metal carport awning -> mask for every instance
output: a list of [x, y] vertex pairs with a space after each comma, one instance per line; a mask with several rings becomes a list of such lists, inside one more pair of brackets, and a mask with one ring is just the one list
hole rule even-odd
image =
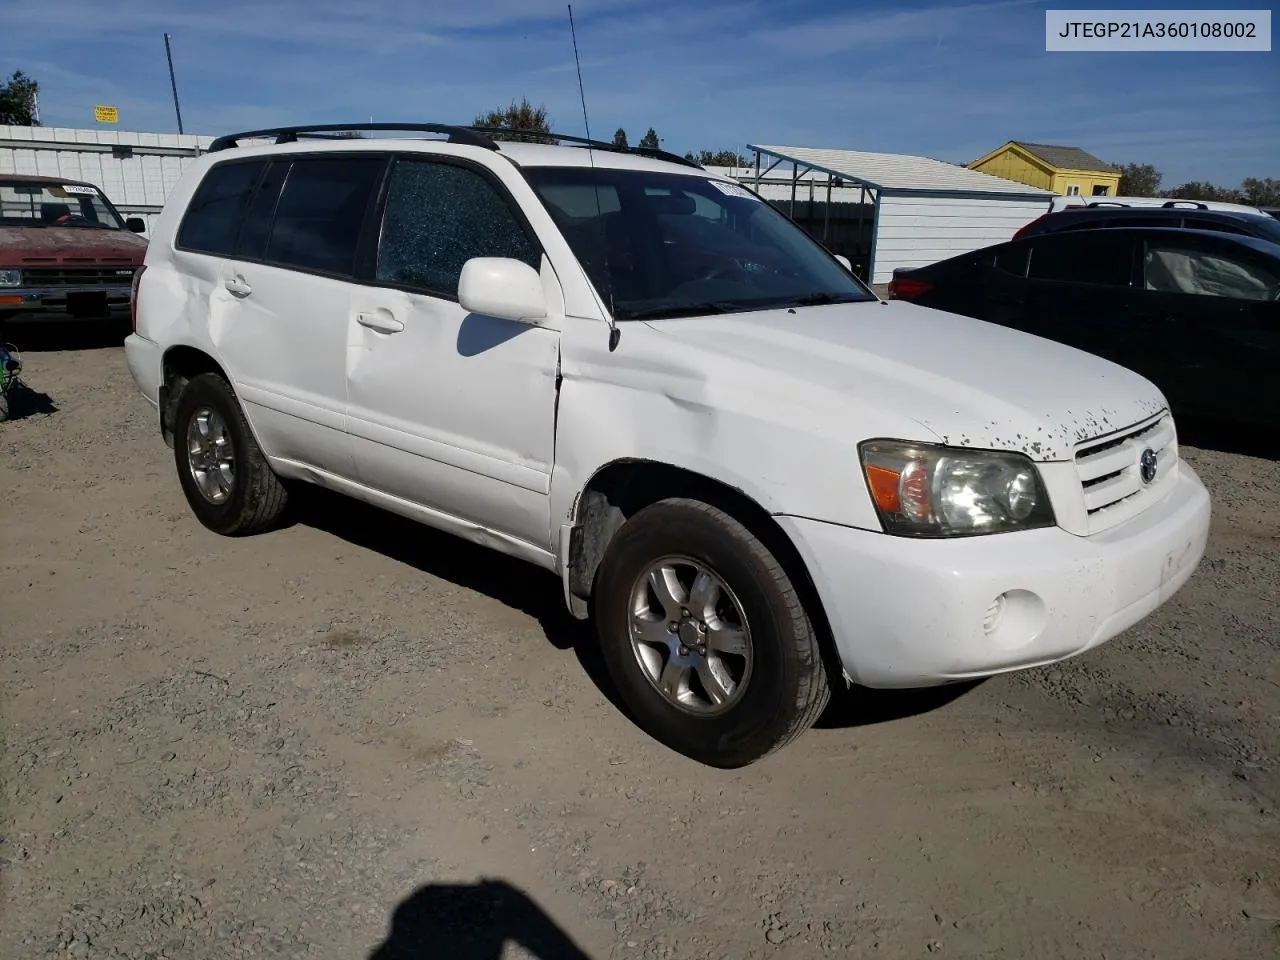
[[[848, 182], [860, 187], [859, 204], [867, 204], [867, 192], [871, 193], [874, 206], [871, 231], [873, 253], [878, 214], [880, 185], [860, 177], [812, 163], [773, 149], [752, 144], [746, 144], [754, 153], [754, 175], [751, 181], [758, 193], [763, 183], [789, 182], [791, 193], [788, 215], [794, 219], [796, 211], [797, 189], [801, 178], [810, 173], [825, 174], [826, 196], [824, 212], [822, 241], [825, 245], [829, 241], [830, 227], [830, 212], [833, 200], [832, 191], [835, 187], [845, 188]], [[784, 179], [766, 180], [767, 175], [784, 163], [791, 163], [792, 169], [791, 176]], [[762, 170], [762, 157], [772, 158], [772, 162]]]

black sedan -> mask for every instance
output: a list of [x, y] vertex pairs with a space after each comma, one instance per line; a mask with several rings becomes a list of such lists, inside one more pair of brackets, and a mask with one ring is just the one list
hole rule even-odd
[[1277, 427], [1280, 415], [1280, 244], [1253, 237], [1181, 228], [1103, 228], [1029, 236], [922, 267], [895, 270], [888, 296], [993, 322], [1071, 345], [1114, 361], [1147, 377], [1160, 387], [1177, 414]]

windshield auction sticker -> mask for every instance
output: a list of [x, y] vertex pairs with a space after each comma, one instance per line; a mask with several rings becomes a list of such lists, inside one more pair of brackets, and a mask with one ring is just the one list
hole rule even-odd
[[708, 180], [710, 184], [722, 193], [729, 196], [758, 200], [758, 196], [752, 193], [736, 183], [729, 183], [717, 180]]
[[64, 193], [74, 195], [84, 195], [95, 196], [99, 193], [94, 187], [79, 185], [62, 185], [61, 189]]

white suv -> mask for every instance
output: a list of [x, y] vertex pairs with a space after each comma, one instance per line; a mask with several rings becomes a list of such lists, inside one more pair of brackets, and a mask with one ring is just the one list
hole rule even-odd
[[[316, 138], [333, 127], [263, 131], [223, 138], [184, 174], [157, 222], [138, 285], [128, 364], [173, 450], [181, 487], [200, 522], [225, 535], [264, 531], [283, 517], [292, 481], [317, 483], [556, 572], [573, 615], [593, 618], [613, 680], [640, 725], [668, 746], [712, 766], [743, 766], [793, 739], [819, 716], [835, 683], [891, 688], [937, 685], [1055, 662], [1097, 646], [1149, 614], [1185, 583], [1203, 555], [1211, 509], [1205, 487], [1179, 455], [1174, 425], [1159, 389], [1131, 371], [1073, 348], [972, 319], [878, 298], [839, 260], [750, 190], [669, 155], [595, 146], [496, 141], [475, 128], [403, 125], [448, 138]], [[277, 144], [237, 145], [268, 134]]]

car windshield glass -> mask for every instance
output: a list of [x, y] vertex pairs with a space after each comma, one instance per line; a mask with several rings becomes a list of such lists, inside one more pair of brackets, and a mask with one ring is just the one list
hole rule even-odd
[[731, 313], [770, 308], [875, 300], [876, 296], [803, 231], [754, 194], [740, 186], [700, 176], [659, 171], [598, 168], [533, 167], [524, 172], [617, 320]]
[[36, 182], [0, 182], [0, 226], [42, 226], [77, 227], [120, 230], [125, 228], [119, 217], [96, 188], [84, 185]]

